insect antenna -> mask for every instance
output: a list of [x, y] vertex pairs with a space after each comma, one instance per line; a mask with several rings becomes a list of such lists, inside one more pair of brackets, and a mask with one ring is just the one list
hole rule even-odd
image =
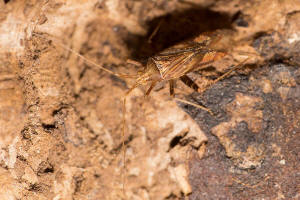
[[[77, 56], [83, 60], [87, 63], [92, 65], [104, 71], [117, 77], [124, 78], [129, 78], [134, 79], [138, 78], [138, 75], [132, 75], [120, 74], [112, 71], [98, 64], [90, 59], [87, 58], [82, 55], [78, 52], [74, 50], [66, 45], [65, 45], [58, 39], [53, 36], [49, 35], [50, 39], [56, 42], [55, 43], [64, 49], [73, 53]], [[36, 34], [34, 35], [44, 39], [48, 39], [47, 38], [39, 34]]]
[[[55, 43], [64, 49], [73, 53], [77, 56], [85, 61], [85, 62], [90, 64], [114, 76], [121, 78], [127, 78], [136, 79], [136, 83], [127, 91], [123, 97], [123, 105], [122, 134], [122, 148], [123, 156], [122, 154], [123, 159], [122, 178], [122, 191], [125, 198], [126, 199], [125, 189], [126, 173], [126, 152], [125, 139], [126, 119], [126, 100], [128, 96], [133, 90], [139, 86], [144, 79], [144, 77], [141, 77], [139, 74], [135, 75], [129, 75], [116, 73], [108, 69], [85, 57], [78, 52], [74, 50], [66, 45], [65, 45], [58, 39], [53, 36], [49, 36]], [[128, 59], [127, 63], [132, 64], [139, 66], [142, 65], [139, 63]], [[48, 39], [46, 37], [39, 34], [34, 35], [44, 39]], [[147, 93], [149, 94], [155, 84], [153, 86], [151, 85]]]

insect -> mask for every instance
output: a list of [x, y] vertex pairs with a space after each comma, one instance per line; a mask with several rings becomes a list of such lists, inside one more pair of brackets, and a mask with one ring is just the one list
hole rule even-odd
[[[77, 52], [66, 46], [53, 37], [50, 39], [56, 40], [58, 45], [75, 54], [87, 62], [115, 76], [122, 78], [134, 78], [135, 82], [131, 88], [126, 92], [123, 98], [122, 142], [123, 162], [123, 170], [122, 175], [123, 183], [123, 190], [124, 194], [125, 177], [126, 177], [125, 171], [126, 167], [125, 159], [126, 145], [125, 147], [126, 113], [126, 100], [129, 94], [136, 88], [142, 85], [149, 85], [149, 89], [145, 92], [145, 96], [148, 96], [156, 85], [160, 82], [169, 82], [170, 91], [170, 96], [176, 100], [183, 103], [189, 104], [206, 111], [213, 115], [210, 109], [204, 107], [182, 99], [176, 98], [174, 90], [175, 86], [175, 81], [179, 79], [188, 86], [200, 93], [200, 87], [190, 78], [186, 75], [190, 72], [207, 68], [213, 63], [223, 58], [227, 55], [225, 51], [215, 49], [210, 47], [217, 40], [213, 40], [212, 37], [206, 35], [202, 35], [190, 42], [186, 42], [173, 46], [149, 58], [144, 71], [140, 74], [136, 75], [129, 75], [119, 74], [101, 66], [94, 62], [86, 58]], [[206, 88], [229, 75], [229, 74], [246, 61], [243, 61], [218, 78], [211, 82]]]

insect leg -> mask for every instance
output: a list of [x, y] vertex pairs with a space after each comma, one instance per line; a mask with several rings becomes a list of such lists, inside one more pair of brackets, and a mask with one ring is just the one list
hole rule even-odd
[[[174, 89], [174, 85], [175, 81], [173, 80], [168, 81], [170, 82], [170, 96], [175, 100], [183, 103], [188, 104], [200, 109], [204, 110], [208, 112], [212, 115], [213, 115], [212, 111], [209, 109], [203, 106], [190, 102], [186, 100], [185, 100], [175, 97]], [[191, 79], [189, 80], [191, 81], [196, 85]]]
[[169, 82], [170, 86], [170, 95], [173, 99], [175, 96], [174, 89], [175, 85], [175, 81], [174, 80], [170, 80]]
[[181, 77], [180, 76], [181, 81], [189, 87], [198, 92], [199, 92], [199, 86], [191, 79], [186, 75], [185, 75]]
[[209, 88], [216, 83], [223, 79], [229, 75], [230, 75], [230, 73], [242, 66], [245, 62], [246, 62], [250, 59], [249, 57], [247, 58], [241, 62], [237, 65], [230, 69], [230, 70], [219, 77], [211, 82], [208, 86], [205, 87], [203, 91], [207, 90]]
[[144, 96], [145, 96], [145, 97], [149, 95], [152, 90], [155, 86], [157, 82], [158, 81], [153, 81], [150, 86], [148, 90], [147, 91]]
[[209, 109], [203, 106], [190, 102], [186, 100], [181, 99], [174, 97], [175, 100], [183, 103], [188, 104], [200, 109], [204, 110], [208, 112], [212, 115], [214, 115], [212, 111]]

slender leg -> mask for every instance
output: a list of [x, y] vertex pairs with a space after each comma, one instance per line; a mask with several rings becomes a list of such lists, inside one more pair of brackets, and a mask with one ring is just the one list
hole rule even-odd
[[155, 86], [157, 82], [155, 81], [153, 81], [150, 86], [148, 90], [147, 91], [144, 96], [145, 96], [145, 97], [149, 95], [152, 90]]
[[[212, 111], [210, 109], [206, 108], [203, 106], [190, 102], [186, 100], [185, 100], [175, 97], [174, 88], [175, 81], [173, 80], [171, 80], [169, 81], [170, 85], [170, 96], [175, 100], [183, 103], [188, 104], [200, 109], [204, 110], [208, 112], [212, 115], [213, 115]], [[198, 87], [191, 79], [186, 76], [188, 79], [185, 80], [190, 80], [189, 84], [190, 83], [194, 83], [195, 86], [193, 87], [197, 86], [198, 89]], [[192, 85], [187, 85], [190, 86]]]
[[212, 111], [209, 109], [203, 106], [190, 102], [186, 100], [180, 99], [175, 97], [174, 99], [177, 101], [190, 105], [191, 105], [197, 108], [204, 110], [208, 112], [212, 115], [214, 115]]
[[211, 82], [208, 86], [205, 87], [203, 91], [207, 90], [209, 88], [216, 83], [228, 76], [232, 72], [241, 66], [247, 61], [251, 58], [246, 58], [245, 60], [241, 62], [237, 65], [230, 69], [230, 70], [219, 77]]
[[198, 92], [199, 92], [199, 86], [191, 79], [186, 75], [185, 75], [181, 77], [180, 76], [181, 81], [189, 87]]
[[169, 82], [170, 88], [170, 95], [173, 99], [175, 96], [174, 89], [175, 85], [175, 81], [174, 80], [170, 80]]

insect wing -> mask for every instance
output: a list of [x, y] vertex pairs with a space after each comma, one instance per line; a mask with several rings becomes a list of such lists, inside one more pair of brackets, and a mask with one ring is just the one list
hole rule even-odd
[[168, 80], [175, 79], [180, 77], [184, 75], [193, 69], [196, 64], [200, 63], [207, 50], [205, 50], [205, 48], [196, 47], [198, 48], [192, 47], [181, 48], [183, 49], [172, 48], [168, 49], [153, 57], [152, 59], [156, 66], [158, 68], [163, 79]]

